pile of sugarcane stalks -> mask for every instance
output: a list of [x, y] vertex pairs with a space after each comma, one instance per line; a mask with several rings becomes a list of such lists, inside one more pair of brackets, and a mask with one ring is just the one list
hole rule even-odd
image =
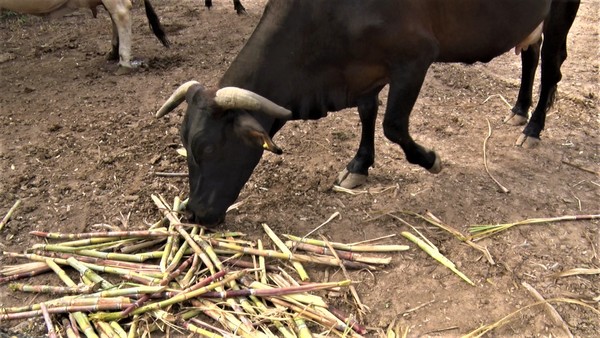
[[[327, 336], [358, 337], [366, 333], [366, 329], [354, 319], [329, 306], [323, 298], [309, 292], [324, 290], [342, 291], [354, 283], [349, 280], [333, 282], [311, 283], [304, 266], [324, 265], [341, 266], [345, 269], [375, 269], [390, 262], [390, 257], [365, 256], [364, 251], [386, 252], [406, 250], [407, 246], [373, 245], [359, 245], [353, 246], [286, 235], [288, 242], [283, 242], [264, 224], [265, 230], [279, 250], [266, 250], [261, 241], [249, 241], [240, 233], [211, 233], [197, 225], [181, 223], [179, 213], [186, 203], [176, 200], [171, 208], [160, 198], [153, 195], [153, 200], [165, 216], [146, 231], [122, 231], [70, 234], [51, 233], [35, 231], [33, 235], [47, 239], [47, 244], [38, 244], [23, 253], [4, 252], [4, 256], [27, 259], [27, 263], [3, 267], [0, 272], [0, 283], [10, 283], [10, 289], [20, 292], [47, 293], [51, 299], [37, 304], [0, 309], [0, 322], [36, 317], [44, 317], [50, 336], [77, 337], [141, 337], [153, 335], [164, 336], [166, 332], [194, 333], [209, 337], [311, 337], [313, 333]], [[15, 281], [51, 271], [65, 284], [60, 286], [22, 284]], [[297, 271], [300, 282], [292, 277]], [[70, 277], [78, 275], [76, 282]]]

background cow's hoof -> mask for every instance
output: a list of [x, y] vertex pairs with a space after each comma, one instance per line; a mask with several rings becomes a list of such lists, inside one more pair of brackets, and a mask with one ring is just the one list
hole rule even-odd
[[534, 148], [538, 146], [540, 142], [540, 139], [535, 137], [524, 135], [526, 134], [521, 134], [515, 144], [515, 146], [518, 146], [529, 149]]
[[117, 61], [119, 60], [119, 56], [118, 51], [110, 51], [106, 56], [106, 60], [109, 61]]
[[440, 158], [438, 154], [434, 152], [435, 158], [435, 160], [433, 166], [427, 170], [431, 173], [436, 174], [442, 171], [442, 163]]
[[367, 175], [351, 173], [345, 168], [338, 176], [336, 184], [344, 188], [348, 189], [352, 189], [364, 184], [367, 178]]
[[131, 67], [127, 67], [119, 65], [119, 66], [116, 72], [115, 71], [115, 75], [124, 75], [131, 74], [135, 69]]
[[525, 125], [527, 122], [527, 118], [523, 116], [515, 114], [511, 112], [504, 120], [503, 122], [510, 125], [517, 126]]

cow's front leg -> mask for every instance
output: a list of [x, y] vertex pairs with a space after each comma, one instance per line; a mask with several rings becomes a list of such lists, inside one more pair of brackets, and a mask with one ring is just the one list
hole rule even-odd
[[[116, 74], [122, 74], [130, 72], [132, 68], [131, 61], [131, 46], [132, 30], [131, 13], [132, 5], [130, 0], [110, 1], [105, 1], [102, 2], [110, 15], [113, 23], [113, 41], [112, 45], [113, 49], [112, 54], [118, 47], [119, 63], [119, 69]], [[114, 41], [115, 35], [117, 40], [116, 45]]]
[[361, 122], [361, 137], [359, 147], [355, 156], [347, 166], [338, 176], [336, 184], [345, 188], [351, 189], [361, 185], [366, 181], [369, 167], [373, 166], [374, 160], [374, 135], [378, 106], [378, 99], [377, 95], [381, 88], [380, 88], [373, 94], [359, 99], [358, 104], [358, 110]]
[[428, 68], [431, 63], [416, 60], [395, 69], [391, 79], [387, 106], [383, 123], [384, 135], [390, 140], [400, 145], [404, 152], [407, 160], [411, 163], [419, 165], [433, 173], [439, 173], [442, 168], [440, 157], [433, 150], [429, 150], [418, 144], [413, 140], [409, 133], [409, 122], [410, 114], [415, 103], [422, 85]]

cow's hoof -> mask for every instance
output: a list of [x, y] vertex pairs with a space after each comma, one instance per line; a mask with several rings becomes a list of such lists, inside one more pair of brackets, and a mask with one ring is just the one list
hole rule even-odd
[[116, 72], [115, 71], [115, 75], [127, 75], [133, 73], [135, 69], [131, 67], [127, 67], [120, 65], [119, 66]]
[[524, 135], [526, 134], [521, 134], [517, 140], [515, 144], [515, 146], [524, 147], [522, 148], [530, 149], [534, 148], [538, 146], [540, 142], [540, 139], [535, 137]]
[[442, 163], [440, 158], [438, 154], [434, 152], [435, 158], [435, 160], [433, 166], [427, 170], [431, 173], [436, 174], [442, 171]]
[[353, 189], [365, 183], [367, 179], [367, 175], [351, 173], [345, 168], [338, 176], [336, 184], [344, 188], [349, 189]]
[[525, 117], [511, 112], [504, 120], [503, 122], [510, 125], [514, 126], [518, 126], [525, 125], [527, 122], [527, 118]]

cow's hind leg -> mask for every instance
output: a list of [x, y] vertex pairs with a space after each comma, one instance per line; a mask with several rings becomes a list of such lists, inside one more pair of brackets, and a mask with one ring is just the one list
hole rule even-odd
[[429, 150], [418, 144], [413, 140], [409, 133], [409, 120], [412, 109], [417, 98], [426, 74], [428, 68], [431, 62], [421, 61], [413, 61], [394, 70], [390, 86], [387, 105], [383, 123], [384, 134], [390, 140], [400, 145], [404, 152], [408, 162], [419, 165], [433, 173], [437, 173], [441, 171], [442, 167], [440, 158], [433, 150]]
[[506, 123], [512, 125], [523, 125], [527, 123], [529, 109], [532, 103], [532, 93], [536, 70], [539, 63], [540, 49], [542, 41], [540, 38], [540, 40], [521, 53], [522, 67], [521, 84], [517, 100], [511, 111], [504, 121]]
[[113, 40], [115, 35], [117, 36], [117, 43], [112, 42], [113, 50], [113, 54], [115, 48], [118, 48], [119, 62], [119, 69], [116, 74], [122, 74], [130, 72], [132, 68], [131, 61], [131, 44], [132, 30], [131, 13], [132, 5], [130, 0], [107, 1], [105, 0], [103, 3], [110, 16], [113, 23]]
[[557, 84], [562, 79], [561, 66], [567, 56], [567, 47], [566, 45], [567, 35], [576, 15], [579, 5], [579, 1], [553, 1], [551, 11], [544, 30], [544, 40], [541, 51], [541, 85], [539, 101], [531, 116], [530, 120], [524, 129], [522, 134], [517, 140], [516, 145], [528, 148], [536, 146], [540, 140], [540, 133], [544, 129], [546, 114], [551, 107], [553, 103], [557, 88]]
[[378, 99], [377, 95], [381, 88], [378, 88], [372, 95], [368, 95], [358, 100], [358, 110], [361, 122], [361, 137], [359, 147], [355, 156], [347, 166], [338, 176], [336, 184], [345, 188], [351, 189], [361, 185], [366, 181], [368, 174], [368, 169], [374, 164], [374, 139], [375, 125], [378, 107]]

